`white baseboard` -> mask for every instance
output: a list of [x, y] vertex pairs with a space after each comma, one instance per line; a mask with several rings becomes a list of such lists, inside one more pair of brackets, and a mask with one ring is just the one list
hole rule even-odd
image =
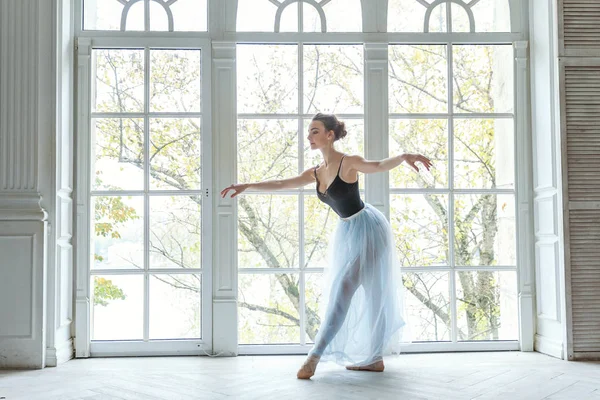
[[564, 355], [563, 346], [562, 342], [561, 342], [536, 334], [534, 344], [535, 351], [560, 359], [564, 359]]
[[55, 348], [47, 348], [46, 359], [46, 367], [55, 367], [61, 364], [74, 358], [74, 352], [73, 339], [72, 337]]

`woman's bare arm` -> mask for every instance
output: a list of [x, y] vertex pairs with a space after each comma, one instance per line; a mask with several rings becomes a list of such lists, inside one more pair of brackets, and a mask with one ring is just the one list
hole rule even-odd
[[347, 157], [349, 166], [352, 169], [365, 174], [381, 172], [385, 172], [397, 167], [404, 162], [405, 162], [414, 169], [417, 173], [419, 170], [415, 163], [418, 162], [422, 163], [424, 167], [428, 170], [431, 168], [432, 164], [428, 158], [422, 155], [406, 153], [401, 155], [380, 160], [367, 160], [360, 156], [356, 155]]
[[243, 192], [247, 190], [266, 191], [273, 191], [278, 190], [293, 189], [305, 186], [315, 181], [314, 176], [314, 168], [311, 167], [303, 172], [303, 173], [294, 177], [285, 179], [263, 181], [254, 183], [238, 184], [233, 184], [221, 191], [221, 197], [225, 198], [229, 191], [234, 191], [231, 197], [235, 197]]

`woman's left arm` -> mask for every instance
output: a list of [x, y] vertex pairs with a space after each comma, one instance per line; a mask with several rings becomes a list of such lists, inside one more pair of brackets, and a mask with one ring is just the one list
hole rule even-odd
[[401, 155], [380, 160], [374, 161], [367, 160], [360, 156], [356, 155], [348, 157], [349, 165], [350, 168], [366, 174], [381, 172], [385, 172], [397, 167], [404, 162], [405, 162], [417, 172], [420, 170], [415, 163], [420, 162], [428, 170], [430, 170], [432, 163], [428, 158], [420, 154], [405, 153]]

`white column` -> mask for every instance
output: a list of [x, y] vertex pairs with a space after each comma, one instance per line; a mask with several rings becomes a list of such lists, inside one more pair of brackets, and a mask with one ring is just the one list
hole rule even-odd
[[533, 234], [532, 224], [533, 220], [530, 191], [532, 178], [531, 163], [531, 138], [529, 126], [529, 97], [528, 41], [520, 41], [515, 43], [516, 61], [516, 84], [517, 92], [515, 108], [518, 112], [515, 123], [516, 129], [516, 165], [518, 177], [517, 198], [517, 219], [518, 233], [517, 251], [519, 268], [518, 275], [518, 288], [520, 319], [520, 345], [522, 351], [534, 351], [535, 316], [534, 291], [534, 263], [532, 238]]
[[530, 4], [530, 36], [532, 127], [533, 183], [534, 239], [535, 243], [536, 321], [535, 350], [560, 358], [564, 358], [564, 335], [565, 331], [564, 304], [564, 270], [561, 241], [562, 233], [560, 227], [563, 225], [558, 211], [562, 209], [559, 177], [561, 161], [559, 135], [557, 92], [557, 41], [554, 2], [547, 0], [532, 0]]
[[236, 98], [236, 64], [235, 60], [236, 46], [234, 42], [213, 42], [213, 94], [213, 142], [214, 178], [215, 186], [212, 190], [216, 197], [214, 227], [213, 290], [213, 353], [221, 355], [237, 356], [238, 346], [237, 305], [237, 233], [236, 229], [237, 213], [234, 200], [229, 197], [224, 199], [217, 195], [221, 189], [236, 181], [236, 160], [237, 148], [236, 141], [237, 121]]
[[0, 258], [0, 368], [14, 367], [23, 368], [43, 368], [46, 363], [46, 310], [47, 214], [43, 209], [51, 209], [52, 200], [51, 179], [51, 147], [53, 98], [51, 93], [52, 71], [48, 66], [52, 65], [52, 2], [41, 0], [3, 0], [0, 4]]
[[[389, 127], [388, 114], [388, 43], [365, 43], [365, 144], [365, 159], [380, 159], [388, 156], [388, 131]], [[366, 178], [366, 191], [365, 200], [389, 217], [389, 198], [388, 194], [389, 182], [388, 173], [369, 174]]]

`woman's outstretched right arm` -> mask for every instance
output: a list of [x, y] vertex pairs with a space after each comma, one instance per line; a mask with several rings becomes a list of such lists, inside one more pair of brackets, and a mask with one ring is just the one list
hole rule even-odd
[[315, 181], [314, 174], [314, 168], [311, 167], [299, 175], [292, 178], [277, 180], [270, 180], [253, 183], [237, 184], [233, 184], [221, 191], [221, 197], [225, 198], [230, 191], [233, 191], [232, 198], [240, 194], [249, 189], [259, 191], [269, 191], [291, 189], [298, 188], [309, 184]]

